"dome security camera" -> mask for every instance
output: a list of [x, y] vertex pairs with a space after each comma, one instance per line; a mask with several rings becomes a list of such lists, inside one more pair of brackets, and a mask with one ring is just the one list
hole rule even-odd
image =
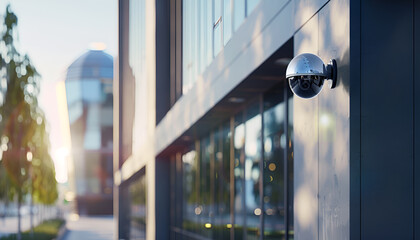
[[313, 54], [309, 53], [303, 53], [293, 58], [289, 64], [286, 71], [286, 77], [289, 81], [289, 85], [293, 93], [302, 98], [309, 99], [317, 96], [321, 91], [323, 87], [324, 80], [331, 80], [329, 86], [332, 90], [336, 85], [337, 73], [337, 68], [335, 59], [330, 60], [329, 64], [325, 65], [321, 59], [317, 56]]

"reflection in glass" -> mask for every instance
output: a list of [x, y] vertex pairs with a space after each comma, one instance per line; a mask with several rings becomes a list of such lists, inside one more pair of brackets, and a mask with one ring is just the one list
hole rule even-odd
[[81, 82], [82, 86], [81, 85], [82, 89], [83, 101], [87, 103], [97, 103], [101, 102], [106, 99], [102, 88], [102, 84], [100, 80], [99, 82], [98, 79], [90, 79], [92, 80], [87, 79], [83, 79]]
[[214, 30], [214, 56], [216, 57], [219, 52], [221, 51], [222, 47], [222, 29], [221, 24], [222, 26], [222, 21], [220, 21], [215, 25]]
[[294, 141], [293, 136], [294, 136], [293, 131], [293, 95], [288, 87], [287, 89], [288, 103], [288, 141], [287, 147], [288, 165], [287, 173], [288, 172], [288, 213], [289, 211], [288, 218], [288, 229], [289, 239], [294, 239], [294, 214], [293, 216], [294, 208], [293, 200], [294, 198], [294, 173], [293, 175], [294, 169], [293, 145]]
[[246, 0], [247, 2], [247, 14], [246, 14], [248, 17], [255, 8], [258, 4], [260, 0]]
[[214, 13], [213, 17], [214, 31], [213, 36], [214, 34], [214, 55], [215, 57], [219, 53], [222, 48], [222, 27], [224, 19], [223, 20], [222, 13], [222, 0], [213, 0], [214, 4], [214, 9], [213, 13]]
[[74, 104], [75, 102], [79, 102], [82, 100], [81, 83], [79, 80], [74, 80], [72, 81], [67, 81], [66, 84], [66, 93], [68, 107]]
[[[214, 239], [231, 239], [231, 232], [235, 239], [286, 239], [286, 229], [288, 229], [289, 239], [293, 239], [293, 156], [292, 97], [287, 102], [284, 95], [288, 91], [281, 86], [264, 95], [264, 100], [251, 105], [244, 111], [236, 115], [231, 121], [216, 128], [203, 138], [196, 141], [195, 150], [189, 152], [182, 155], [182, 170], [183, 188], [182, 227], [185, 232], [181, 235], [185, 237], [189, 234], [196, 234], [195, 238]], [[231, 122], [233, 128], [231, 132]]]
[[260, 184], [261, 178], [260, 174], [261, 146], [261, 135], [262, 120], [260, 112], [259, 102], [247, 109], [247, 113], [245, 125], [245, 131], [246, 135], [245, 140], [245, 197], [246, 225], [247, 229], [246, 234], [246, 239], [259, 239], [260, 230], [260, 216], [262, 212], [260, 201]]
[[200, 214], [197, 199], [198, 195], [197, 172], [198, 167], [197, 162], [197, 154], [194, 150], [187, 153], [182, 156], [183, 182], [183, 221], [182, 225], [183, 229], [188, 231], [195, 232], [197, 231], [195, 224], [198, 219], [198, 215]]
[[215, 132], [214, 142], [215, 154], [215, 169], [214, 173], [215, 185], [215, 213], [214, 211], [215, 218], [214, 222], [215, 228], [213, 238], [216, 239], [229, 239], [230, 235], [230, 228], [231, 224], [230, 213], [230, 140], [231, 136], [230, 131], [230, 124], [228, 123], [221, 128]]
[[244, 21], [247, 14], [251, 13], [254, 8], [258, 4], [259, 0], [182, 0], [183, 9], [182, 14], [183, 19], [182, 24], [183, 29], [182, 34], [183, 53], [182, 72], [183, 70], [182, 88], [183, 94], [187, 93], [194, 85], [198, 75], [202, 74], [208, 66], [223, 48], [231, 38], [234, 33]]
[[245, 0], [234, 0], [234, 9], [233, 13], [234, 13], [233, 19], [234, 27], [234, 31], [236, 31], [245, 19]]
[[200, 196], [199, 200], [201, 211], [199, 215], [200, 223], [200, 233], [204, 236], [208, 238], [212, 238], [212, 230], [211, 226], [213, 225], [212, 219], [213, 212], [212, 203], [212, 196], [211, 192], [213, 184], [211, 180], [213, 180], [211, 176], [211, 171], [212, 169], [210, 155], [213, 154], [213, 147], [210, 141], [210, 137], [206, 137], [201, 142], [201, 146], [200, 151], [201, 158], [199, 162], [200, 170]]
[[[86, 129], [84, 143], [84, 148], [88, 150], [91, 150], [100, 149], [102, 140], [101, 137], [101, 130], [100, 107], [102, 107], [98, 104], [91, 104], [87, 109]], [[111, 138], [112, 140], [112, 135]]]
[[203, 6], [206, 10], [206, 20], [203, 27], [203, 25], [200, 26], [205, 29], [206, 33], [206, 44], [205, 49], [201, 50], [206, 56], [206, 61], [203, 63], [204, 67], [202, 70], [204, 71], [205, 67], [207, 67], [213, 59], [213, 27], [214, 25], [212, 13], [213, 9], [213, 2], [209, 0], [202, 0], [207, 4], [203, 4]]
[[245, 126], [243, 122], [243, 114], [241, 113], [235, 117], [234, 140], [234, 235], [235, 239], [243, 239], [243, 228], [245, 224], [245, 220], [243, 208], [244, 206], [244, 200], [243, 196], [244, 186], [244, 154], [245, 132]]
[[266, 95], [264, 101], [264, 153], [264, 218], [264, 239], [285, 239], [285, 203], [284, 199], [285, 195], [284, 170], [284, 155], [286, 148], [286, 139], [284, 128], [285, 114], [286, 114], [283, 94], [283, 89]]
[[144, 174], [139, 179], [130, 184], [129, 188], [130, 204], [130, 213], [131, 217], [130, 226], [130, 239], [133, 240], [135, 239], [142, 240], [146, 239], [146, 201], [147, 197], [146, 184], [146, 179]]
[[230, 39], [232, 34], [232, 1], [234, 0], [224, 0], [223, 15], [223, 38], [224, 44], [225, 46]]

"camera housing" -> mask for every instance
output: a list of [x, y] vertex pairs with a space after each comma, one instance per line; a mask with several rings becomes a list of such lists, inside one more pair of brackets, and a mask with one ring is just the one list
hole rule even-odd
[[317, 96], [321, 91], [323, 87], [325, 79], [330, 81], [329, 87], [332, 88], [336, 87], [337, 71], [336, 61], [333, 59], [330, 60], [329, 64], [325, 65], [321, 59], [317, 56], [313, 54], [309, 53], [304, 53], [298, 55], [292, 59], [287, 68], [286, 73], [286, 78], [288, 79], [289, 85], [293, 93], [298, 96], [302, 98], [309, 99]]

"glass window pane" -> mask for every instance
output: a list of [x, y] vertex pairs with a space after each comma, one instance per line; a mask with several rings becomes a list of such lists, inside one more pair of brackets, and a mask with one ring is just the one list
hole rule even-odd
[[200, 73], [204, 71], [207, 66], [207, 56], [206, 58], [207, 51], [200, 50], [202, 49], [206, 49], [207, 45], [207, 18], [206, 1], [204, 0], [200, 0], [199, 3], [199, 22], [200, 20], [199, 27], [200, 41], [200, 45], [199, 50], [200, 48], [199, 57], [199, 65], [198, 72]]
[[221, 26], [222, 22], [220, 22], [215, 26], [214, 31], [214, 57], [216, 57], [221, 50], [222, 48], [222, 28]]
[[213, 239], [229, 239], [230, 237], [231, 220], [230, 215], [230, 135], [231, 137], [230, 128], [230, 124], [228, 121], [220, 130], [216, 131], [214, 139], [215, 149], [215, 169], [214, 173], [215, 185], [215, 193], [214, 232]]
[[87, 114], [86, 129], [84, 143], [84, 148], [89, 150], [100, 149], [102, 141], [101, 140], [101, 134], [100, 113], [100, 106], [98, 105], [91, 105], [88, 107]]
[[184, 0], [183, 3], [183, 23], [182, 21], [183, 27], [183, 49], [182, 47], [183, 53], [182, 55], [183, 59], [183, 78], [182, 82], [183, 86], [182, 90], [184, 94], [185, 93], [190, 89], [188, 89], [189, 83], [190, 78], [191, 66], [190, 47], [186, 47], [191, 45], [191, 38], [192, 30], [190, 26], [193, 19], [191, 19], [190, 10], [190, 4], [191, 0]]
[[284, 124], [286, 111], [283, 94], [282, 95], [283, 89], [280, 89], [280, 91], [276, 91], [265, 96], [264, 104], [265, 108], [264, 115], [264, 199], [264, 239], [285, 239], [285, 200], [284, 165], [284, 161], [287, 137], [284, 130]]
[[209, 136], [201, 141], [201, 149], [200, 170], [200, 202], [201, 212], [199, 215], [200, 221], [200, 231], [201, 235], [207, 238], [212, 238], [212, 229], [211, 227], [213, 223], [212, 220], [212, 203], [213, 197], [211, 192], [212, 184], [211, 169], [212, 171], [210, 155], [214, 152], [213, 151]]
[[214, 219], [213, 224], [214, 230], [213, 239], [222, 239], [222, 213], [223, 203], [222, 199], [223, 185], [221, 184], [222, 178], [222, 170], [223, 156], [223, 152], [221, 148], [222, 134], [220, 130], [217, 130], [214, 134], [214, 169], [213, 173], [214, 185]]
[[144, 174], [137, 180], [130, 184], [129, 188], [130, 204], [130, 215], [131, 219], [130, 224], [130, 239], [146, 239], [146, 201], [147, 197], [146, 184], [146, 179]]
[[206, 54], [207, 58], [207, 62], [206, 65], [209, 65], [213, 58], [213, 27], [214, 25], [212, 12], [213, 10], [213, 5], [212, 1], [208, 0], [204, 1], [207, 3], [206, 10], [207, 10], [206, 19], [206, 44], [207, 44], [205, 49], [203, 50], [208, 52]]
[[230, 39], [232, 34], [232, 7], [231, 9], [232, 4], [232, 0], [224, 0], [223, 17], [223, 38], [224, 44], [225, 46]]
[[261, 146], [261, 135], [262, 120], [259, 108], [259, 102], [247, 109], [247, 120], [245, 123], [245, 131], [246, 135], [245, 140], [245, 198], [246, 224], [246, 233], [247, 239], [258, 239], [260, 232], [260, 216], [262, 212], [260, 201], [260, 184], [261, 178], [260, 174]]
[[81, 100], [82, 98], [81, 86], [81, 82], [77, 80], [75, 81], [67, 81], [65, 82], [66, 88], [66, 94], [67, 102], [68, 106], [70, 106], [74, 103]]
[[83, 80], [81, 81], [82, 87], [82, 92], [83, 100], [89, 103], [98, 103], [102, 101], [103, 99], [103, 95], [102, 86], [101, 82], [97, 79], [93, 80]]
[[260, 0], [247, 0], [247, 16], [249, 16], [258, 4]]
[[293, 143], [294, 142], [293, 135], [294, 137], [293, 130], [293, 95], [288, 87], [288, 90], [288, 127], [288, 154], [288, 209], [288, 227], [289, 239], [294, 239], [294, 214], [293, 216], [294, 209], [294, 205], [293, 201], [294, 197], [294, 173], [293, 175], [294, 170]]
[[234, 0], [234, 6], [233, 4], [234, 9], [233, 14], [234, 12], [234, 31], [236, 31], [240, 26], [244, 20], [245, 18], [245, 0]]
[[197, 160], [197, 154], [194, 150], [187, 153], [182, 156], [183, 182], [183, 221], [182, 225], [183, 229], [192, 232], [197, 232], [197, 224], [199, 209], [197, 199], [198, 195], [197, 176], [197, 167], [198, 169]]
[[83, 105], [81, 101], [77, 101], [79, 102], [73, 102], [72, 105], [69, 105], [68, 110], [69, 119], [69, 123], [72, 124], [78, 119], [82, 116], [83, 112]]
[[235, 239], [243, 239], [243, 229], [245, 221], [244, 212], [244, 207], [243, 209], [245, 199], [244, 198], [244, 154], [245, 132], [245, 126], [243, 123], [243, 114], [241, 113], [235, 117], [235, 121], [234, 138], [233, 137], [234, 145], [234, 235]]
[[222, 0], [213, 0], [214, 2], [214, 8], [213, 23], [216, 24], [216, 23], [222, 15]]

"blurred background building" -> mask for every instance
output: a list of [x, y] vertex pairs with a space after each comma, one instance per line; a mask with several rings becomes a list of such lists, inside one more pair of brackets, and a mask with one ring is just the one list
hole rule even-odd
[[113, 166], [112, 160], [113, 132], [113, 96], [112, 92], [113, 78], [113, 57], [101, 50], [90, 50], [81, 56], [68, 67], [65, 84], [69, 119], [72, 150], [72, 158], [74, 162], [74, 179], [75, 183], [77, 212], [81, 215], [106, 214], [112, 214], [113, 204], [113, 176], [112, 172]]

